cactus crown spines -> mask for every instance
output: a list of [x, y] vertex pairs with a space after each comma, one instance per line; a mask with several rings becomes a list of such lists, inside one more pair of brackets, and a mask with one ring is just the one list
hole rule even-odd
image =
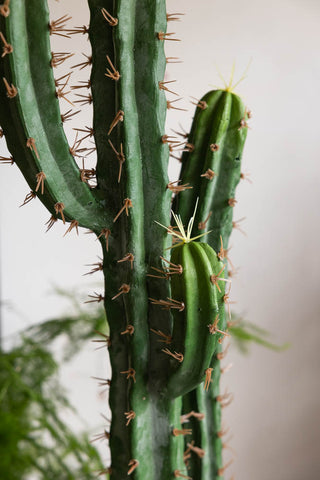
[[171, 210], [172, 216], [176, 225], [174, 226], [166, 227], [157, 221], [155, 221], [158, 225], [166, 229], [168, 233], [172, 236], [173, 240], [173, 245], [167, 249], [172, 249], [178, 246], [192, 242], [197, 239], [201, 238], [203, 236], [208, 234], [206, 233], [201, 234], [195, 237], [191, 237], [192, 232], [196, 213], [198, 204], [198, 199], [197, 199], [194, 211], [192, 215], [187, 224], [187, 230], [184, 226], [180, 215]]
[[[89, 0], [90, 26], [68, 32], [89, 34], [93, 53], [79, 66], [91, 66], [91, 76], [86, 85], [92, 92], [81, 101], [93, 103], [93, 127], [86, 128], [85, 135], [94, 137], [97, 154], [97, 165], [93, 172], [78, 168], [74, 160], [79, 148], [77, 137], [72, 148], [68, 144], [61, 124], [72, 112], [61, 116], [58, 102], [68, 78], [54, 81], [53, 71], [69, 54], [51, 54], [49, 35], [64, 27], [65, 17], [50, 23], [46, 0], [4, 0], [0, 6], [0, 35], [3, 48], [0, 70], [4, 80], [0, 87], [0, 121], [13, 157], [32, 189], [25, 202], [37, 195], [51, 212], [49, 229], [58, 218], [71, 223], [66, 232], [84, 226], [97, 233], [105, 258], [99, 267], [105, 273], [105, 293], [91, 295], [90, 301], [104, 301], [110, 326], [109, 351], [113, 371], [109, 396], [112, 413], [110, 443], [112, 458], [111, 479], [119, 480], [132, 474], [136, 480], [188, 477], [187, 459], [196, 480], [222, 477], [219, 389], [219, 357], [227, 328], [225, 314], [227, 269], [220, 248], [226, 248], [232, 227], [232, 211], [235, 204], [235, 189], [240, 178], [240, 161], [247, 128], [247, 113], [241, 101], [232, 91], [232, 82], [223, 90], [210, 91], [198, 103], [186, 150], [182, 158], [181, 184], [179, 188], [169, 188], [167, 169], [170, 151], [165, 132], [166, 111], [171, 105], [165, 94], [170, 92], [163, 77], [167, 63], [163, 42], [176, 39], [167, 30], [167, 22], [176, 17], [167, 14], [164, 0], [116, 0]], [[190, 431], [180, 417], [182, 404], [192, 406], [191, 425], [196, 420], [194, 443], [189, 439]], [[169, 224], [172, 192], [176, 194], [172, 214], [180, 231], [158, 228]], [[87, 180], [96, 174], [97, 187], [90, 187]], [[206, 419], [198, 420], [199, 410], [206, 410]], [[180, 244], [171, 246], [172, 236], [178, 237]], [[208, 433], [213, 429], [216, 434], [214, 441], [210, 441]], [[198, 472], [194, 467], [195, 456]]]

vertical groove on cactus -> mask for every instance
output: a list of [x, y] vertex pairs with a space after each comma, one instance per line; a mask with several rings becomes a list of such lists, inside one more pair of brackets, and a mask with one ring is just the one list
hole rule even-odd
[[184, 474], [188, 474], [184, 461], [184, 440], [185, 432], [181, 423], [182, 397], [177, 397], [172, 404], [170, 414], [171, 440], [170, 457], [171, 463], [174, 467], [174, 470], [178, 470]]
[[[97, 162], [96, 171], [98, 186], [98, 190], [101, 190], [101, 194], [114, 217], [121, 202], [118, 185], [118, 165], [117, 160], [108, 141], [110, 127], [117, 113], [116, 107], [115, 82], [105, 77], [108, 68], [107, 55], [113, 62], [115, 57], [114, 48], [113, 35], [115, 26], [111, 26], [104, 17], [102, 10], [103, 8], [112, 15], [113, 11], [113, 0], [89, 0], [90, 15], [89, 38], [92, 49], [92, 66], [90, 82], [93, 100], [93, 129], [95, 142], [97, 150]], [[116, 143], [113, 136], [109, 138]]]

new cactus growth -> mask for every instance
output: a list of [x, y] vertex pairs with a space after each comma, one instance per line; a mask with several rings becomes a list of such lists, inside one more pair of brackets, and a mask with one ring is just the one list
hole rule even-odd
[[[230, 315], [227, 258], [228, 239], [234, 225], [235, 189], [241, 177], [241, 155], [246, 136], [248, 113], [240, 99], [229, 88], [209, 92], [198, 104], [182, 159], [181, 184], [169, 183], [167, 172], [171, 144], [165, 130], [166, 110], [174, 105], [165, 98], [170, 89], [164, 79], [166, 66], [171, 60], [165, 56], [164, 42], [175, 38], [167, 30], [167, 21], [177, 18], [166, 13], [165, 0], [88, 0], [90, 11], [90, 26], [68, 32], [89, 34], [93, 54], [80, 66], [91, 66], [91, 78], [84, 86], [91, 89], [89, 95], [82, 95], [80, 102], [93, 103], [93, 126], [81, 131], [96, 142], [97, 160], [95, 169], [79, 168], [74, 158], [84, 153], [78, 140], [70, 148], [62, 124], [75, 114], [72, 110], [62, 114], [58, 105], [68, 78], [55, 80], [54, 71], [70, 54], [51, 52], [50, 33], [67, 34], [64, 24], [66, 17], [50, 23], [47, 0], [2, 0], [0, 7], [0, 27], [3, 52], [1, 59], [0, 122], [12, 157], [6, 160], [17, 163], [31, 189], [24, 203], [37, 196], [50, 212], [48, 229], [58, 220], [68, 223], [66, 233], [84, 226], [94, 232], [101, 243], [103, 262], [92, 271], [104, 270], [105, 292], [91, 294], [89, 302], [104, 302], [111, 335], [107, 340], [112, 368], [109, 401], [112, 412], [110, 435], [111, 463], [101, 474], [109, 475], [112, 480], [124, 480], [129, 474], [137, 480], [187, 478], [206, 480], [222, 479], [226, 465], [222, 461], [223, 431], [221, 425], [221, 406], [229, 400], [219, 392], [220, 365], [223, 338], [228, 335], [226, 313]], [[172, 194], [176, 194], [173, 206], [180, 229], [180, 245], [172, 244], [176, 226], [169, 226]], [[187, 234], [182, 230], [192, 217]], [[96, 182], [95, 188], [89, 183], [94, 177]], [[198, 210], [193, 212], [198, 198]]]

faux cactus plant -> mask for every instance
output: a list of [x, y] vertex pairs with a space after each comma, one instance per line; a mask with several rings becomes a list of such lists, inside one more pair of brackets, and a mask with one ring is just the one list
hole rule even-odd
[[[227, 251], [230, 233], [236, 225], [233, 219], [236, 187], [241, 177], [241, 157], [247, 131], [248, 112], [240, 99], [232, 91], [232, 86], [209, 92], [198, 102], [190, 134], [186, 136], [179, 184], [169, 183], [167, 172], [169, 157], [176, 143], [165, 132], [166, 111], [172, 104], [165, 97], [169, 89], [164, 77], [167, 62], [164, 45], [172, 37], [166, 24], [177, 17], [166, 13], [165, 0], [88, 0], [90, 11], [90, 25], [78, 31], [89, 35], [93, 54], [82, 64], [92, 68], [90, 80], [82, 85], [91, 91], [83, 100], [93, 103], [93, 126], [81, 133], [94, 140], [98, 161], [94, 169], [79, 168], [74, 158], [79, 154], [79, 140], [70, 148], [62, 126], [75, 112], [61, 114], [58, 100], [68, 79], [55, 79], [55, 70], [70, 54], [51, 52], [50, 33], [69, 34], [63, 18], [51, 22], [46, 0], [0, 0], [0, 33], [2, 45], [0, 99], [0, 122], [11, 156], [1, 161], [17, 164], [31, 188], [25, 203], [37, 196], [50, 212], [48, 230], [59, 220], [67, 224], [66, 232], [83, 227], [93, 231], [101, 243], [103, 261], [97, 266], [105, 275], [105, 292], [92, 294], [89, 301], [104, 302], [111, 335], [106, 339], [112, 367], [109, 402], [112, 413], [111, 429], [107, 434], [111, 451], [111, 464], [101, 471], [113, 480], [122, 480], [130, 475], [137, 480], [187, 478], [198, 480], [222, 480], [227, 464], [223, 463], [222, 454], [224, 430], [221, 425], [221, 409], [230, 399], [219, 391], [220, 361], [225, 354], [223, 340], [227, 336], [230, 317]], [[175, 212], [170, 226], [171, 206]]]

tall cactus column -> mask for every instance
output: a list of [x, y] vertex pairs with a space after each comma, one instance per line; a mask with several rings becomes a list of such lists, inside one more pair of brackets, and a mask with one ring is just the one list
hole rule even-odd
[[[162, 0], [142, 0], [137, 3], [135, 34], [135, 87], [139, 118], [139, 127], [141, 144], [145, 207], [145, 259], [148, 266], [147, 286], [149, 299], [170, 298], [170, 280], [155, 278], [152, 274], [154, 268], [163, 269], [165, 264], [160, 257], [170, 258], [170, 253], [166, 248], [170, 246], [171, 242], [165, 231], [156, 224], [155, 220], [165, 225], [169, 225], [170, 219], [171, 192], [168, 188], [168, 174], [169, 148], [165, 140], [165, 124], [167, 105], [163, 81], [167, 62], [164, 49], [166, 39], [167, 23], [166, 3]], [[151, 299], [148, 308], [148, 326], [150, 334], [149, 341], [148, 376], [149, 389], [152, 400], [152, 413], [154, 421], [154, 452], [158, 471], [162, 471], [164, 464], [163, 459], [170, 457], [169, 450], [171, 444], [174, 452], [177, 448], [183, 449], [183, 438], [172, 434], [172, 429], [180, 426], [180, 412], [175, 402], [168, 398], [166, 390], [170, 359], [162, 350], [166, 343], [162, 341], [159, 332], [168, 337], [171, 335], [172, 323], [172, 315], [170, 309], [163, 309], [158, 305], [154, 305]], [[182, 457], [171, 455], [172, 465], [168, 461], [167, 470], [162, 475], [172, 476], [174, 471], [184, 471]]]
[[[103, 190], [107, 184], [106, 199], [110, 194], [110, 179], [113, 183], [113, 225], [109, 232], [108, 245], [101, 235], [104, 252], [105, 286], [105, 302], [111, 333], [109, 349], [113, 373], [110, 389], [110, 404], [112, 412], [112, 422], [110, 436], [110, 444], [112, 456], [112, 478], [122, 478], [129, 472], [134, 472], [135, 478], [161, 478], [172, 475], [171, 463], [161, 461], [170, 445], [170, 428], [168, 416], [168, 400], [164, 397], [163, 413], [158, 411], [158, 396], [155, 407], [148, 387], [149, 375], [149, 345], [148, 302], [146, 279], [146, 261], [145, 244], [155, 247], [154, 233], [151, 243], [149, 231], [154, 230], [152, 203], [155, 197], [150, 195], [150, 179], [143, 176], [143, 171], [148, 173], [157, 155], [161, 157], [163, 149], [160, 133], [165, 117], [164, 111], [160, 125], [151, 118], [156, 114], [151, 99], [159, 92], [159, 80], [144, 76], [143, 68], [134, 57], [133, 52], [140, 49], [135, 47], [139, 30], [139, 11], [150, 17], [146, 23], [150, 47], [149, 57], [154, 61], [160, 46], [155, 29], [156, 20], [160, 17], [165, 28], [165, 13], [162, 3], [160, 13], [150, 2], [143, 9], [135, 2], [118, 1], [113, 11], [109, 2], [105, 2], [101, 16], [101, 2], [90, 1], [91, 14], [90, 35], [93, 52], [93, 62], [101, 66], [107, 57], [107, 70], [106, 75], [97, 69], [93, 69], [91, 79], [94, 104], [94, 131], [98, 151], [101, 155], [97, 169], [98, 186]], [[108, 92], [111, 84], [115, 89], [115, 106], [108, 102]], [[163, 193], [162, 183], [167, 174], [160, 174], [156, 180], [156, 187]], [[149, 102], [151, 109], [146, 124], [142, 121], [146, 107], [145, 102]], [[140, 83], [145, 83], [147, 94], [139, 92]], [[163, 239], [156, 253], [163, 254]], [[101, 39], [105, 39], [106, 50], [101, 49]], [[113, 119], [105, 114], [111, 110]], [[152, 149], [151, 155], [145, 153], [148, 148]], [[148, 210], [144, 208], [144, 202], [148, 202]], [[160, 258], [155, 257], [155, 264], [159, 263]], [[157, 234], [157, 240], [165, 236]], [[166, 193], [167, 203], [171, 196]]]
[[[94, 70], [91, 79], [94, 102], [94, 124], [95, 138], [98, 150], [105, 159], [97, 171], [98, 187], [113, 184], [111, 188], [115, 193], [112, 197], [113, 220], [107, 252], [105, 238], [101, 237], [104, 248], [105, 304], [111, 332], [109, 349], [112, 368], [112, 379], [110, 389], [110, 405], [112, 412], [110, 443], [112, 458], [112, 478], [124, 478], [128, 472], [136, 471], [135, 478], [144, 478], [148, 470], [153, 476], [152, 452], [151, 448], [152, 442], [150, 407], [146, 385], [148, 349], [147, 308], [147, 296], [145, 279], [144, 250], [144, 204], [141, 165], [141, 157], [134, 86], [134, 69], [132, 52], [134, 39], [135, 2], [128, 3], [120, 0], [117, 4], [115, 11], [111, 10], [115, 25], [107, 21], [101, 14], [101, 9], [91, 2], [92, 19], [90, 29], [90, 36], [93, 47], [93, 55], [97, 63], [105, 61], [107, 68], [106, 74]], [[110, 30], [113, 30], [115, 55], [113, 51], [113, 42], [109, 41], [108, 50], [103, 52], [99, 44], [102, 38], [110, 39]], [[108, 94], [110, 86], [118, 93], [110, 98], [116, 98], [115, 106], [109, 101]], [[112, 128], [121, 114], [121, 125]], [[104, 8], [109, 14], [110, 2], [106, 2]], [[110, 111], [113, 115], [112, 121], [105, 114]], [[99, 135], [100, 128], [104, 130], [104, 135]], [[111, 191], [106, 189], [107, 199]], [[98, 22], [100, 29], [94, 28]], [[106, 132], [110, 132], [109, 139]], [[99, 91], [100, 95], [94, 95]]]

